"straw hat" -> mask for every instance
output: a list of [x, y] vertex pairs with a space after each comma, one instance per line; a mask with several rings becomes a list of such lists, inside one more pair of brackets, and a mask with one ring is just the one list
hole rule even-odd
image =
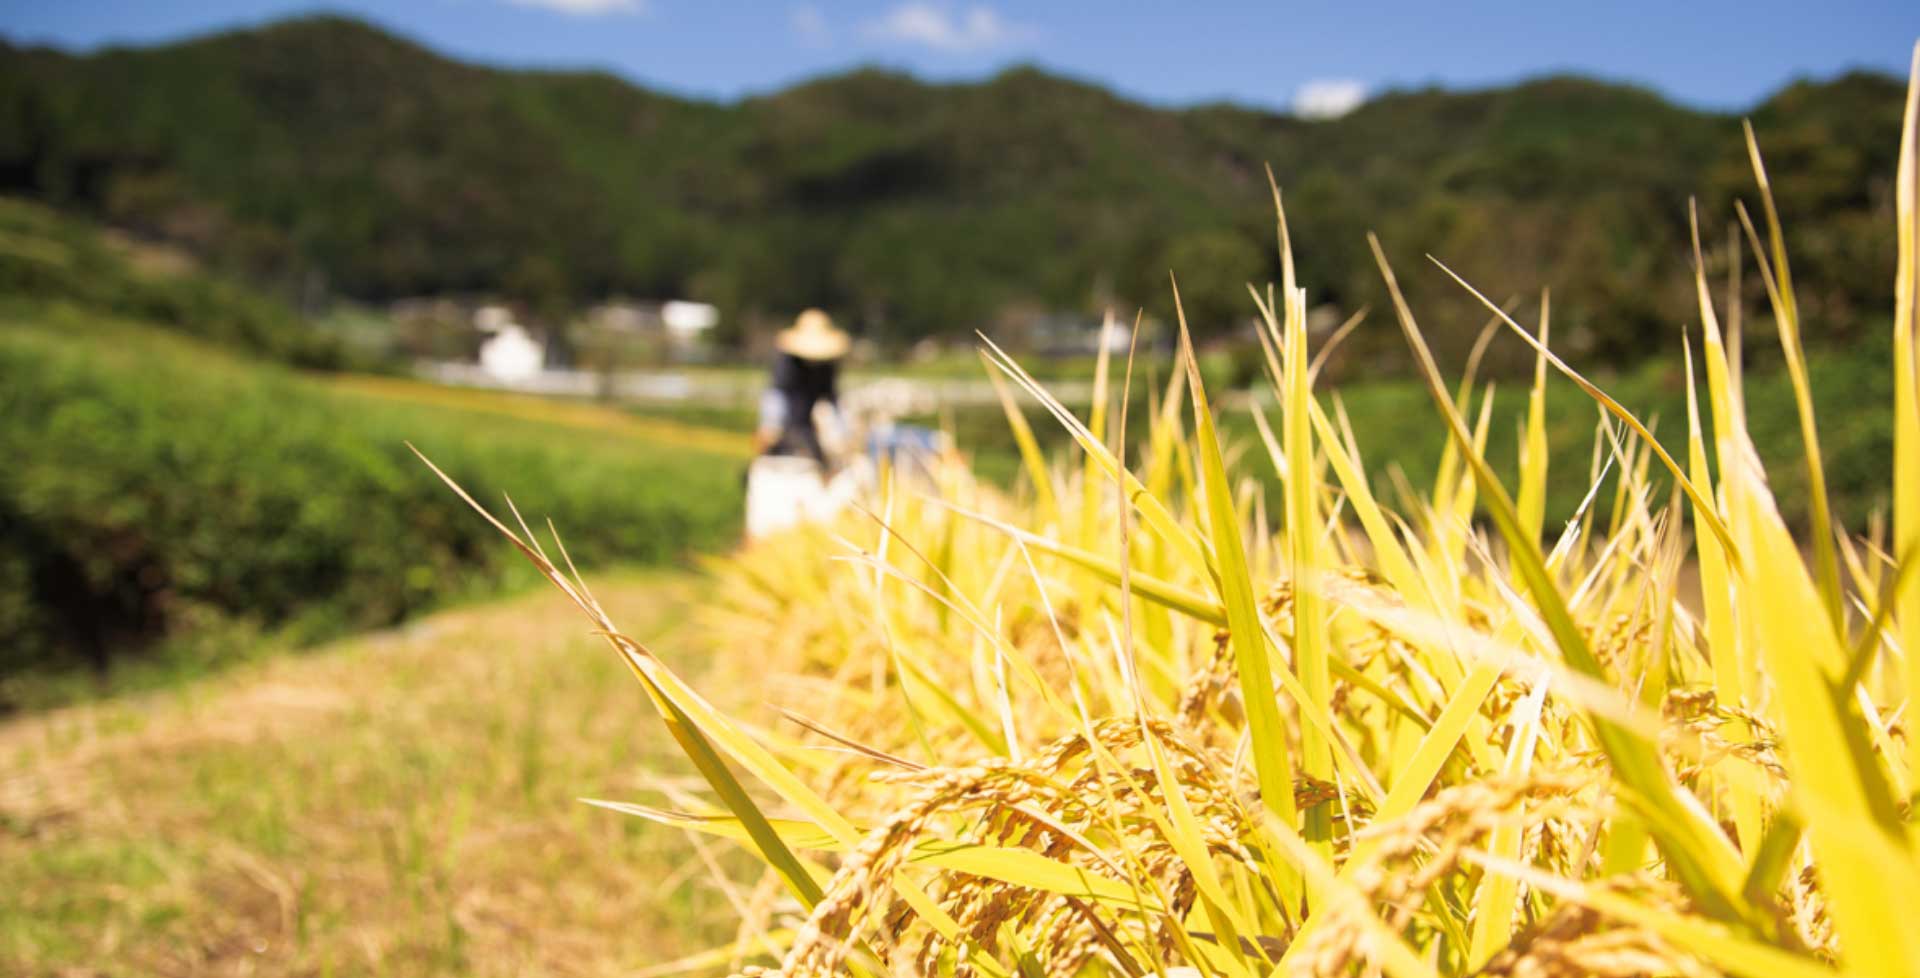
[[801, 313], [792, 326], [776, 334], [775, 345], [779, 351], [807, 360], [826, 361], [838, 359], [848, 351], [850, 340], [849, 335], [835, 327], [828, 315], [819, 309], [808, 309]]

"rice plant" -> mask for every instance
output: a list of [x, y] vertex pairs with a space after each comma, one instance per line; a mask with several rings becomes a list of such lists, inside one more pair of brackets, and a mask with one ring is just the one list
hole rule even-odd
[[[742, 675], [765, 683], [780, 715], [727, 717], [604, 614], [584, 583], [525, 527], [494, 523], [595, 621], [712, 791], [659, 806], [600, 803], [642, 818], [738, 841], [767, 867], [762, 890], [741, 895], [738, 942], [662, 969], [804, 976], [1278, 975], [1591, 975], [1898, 976], [1920, 974], [1920, 839], [1911, 816], [1920, 752], [1911, 751], [1902, 716], [1919, 693], [1920, 416], [1916, 86], [1907, 103], [1899, 172], [1892, 532], [1849, 538], [1829, 520], [1788, 255], [1754, 135], [1749, 133], [1762, 216], [1741, 215], [1801, 411], [1811, 525], [1784, 522], [1743, 423], [1738, 293], [1716, 301], [1695, 232], [1698, 321], [1678, 339], [1689, 385], [1684, 458], [1551, 350], [1547, 303], [1533, 324], [1487, 310], [1536, 356], [1515, 485], [1496, 478], [1485, 431], [1497, 404], [1491, 384], [1444, 377], [1376, 242], [1374, 251], [1433, 406], [1451, 442], [1432, 485], [1379, 493], [1333, 392], [1315, 392], [1318, 365], [1279, 192], [1274, 193], [1283, 282], [1255, 293], [1275, 407], [1254, 407], [1258, 445], [1223, 446], [1189, 344], [1150, 404], [1127, 402], [1140, 357], [1102, 363], [1089, 416], [1075, 417], [988, 339], [984, 345], [1027, 469], [1023, 489], [1009, 497], [951, 468], [930, 487], [893, 486], [857, 517], [719, 560], [709, 624]], [[1555, 456], [1543, 426], [1546, 378], [1559, 372], [1595, 401], [1603, 450], [1590, 459]], [[1078, 453], [1048, 460], [1036, 447], [1016, 389], [1072, 434]], [[1594, 489], [1576, 513], [1545, 512], [1549, 469], [1581, 466]], [[1132, 410], [1155, 419], [1143, 445], [1118, 439]], [[1275, 513], [1253, 478], [1282, 480]]]

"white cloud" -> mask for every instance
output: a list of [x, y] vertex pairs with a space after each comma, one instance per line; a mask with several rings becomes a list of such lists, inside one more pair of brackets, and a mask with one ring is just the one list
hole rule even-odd
[[617, 14], [637, 14], [647, 10], [647, 0], [508, 0], [512, 5], [549, 10], [576, 17], [594, 17]]
[[1007, 20], [994, 9], [983, 4], [976, 4], [963, 10], [927, 0], [908, 0], [891, 9], [879, 19], [868, 23], [864, 30], [865, 35], [873, 39], [918, 45], [949, 53], [975, 52], [1031, 40], [1037, 37], [1037, 31], [1030, 26]]
[[804, 3], [792, 9], [790, 20], [791, 27], [794, 33], [803, 43], [813, 46], [824, 46], [831, 42], [832, 32], [825, 13], [816, 5], [809, 3]]
[[1331, 78], [1310, 80], [1297, 88], [1292, 101], [1292, 112], [1307, 119], [1333, 119], [1349, 113], [1366, 101], [1368, 91], [1365, 83], [1357, 80]]

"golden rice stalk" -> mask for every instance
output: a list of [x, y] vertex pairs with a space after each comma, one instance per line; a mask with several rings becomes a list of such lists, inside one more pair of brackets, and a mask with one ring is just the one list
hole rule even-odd
[[[1535, 351], [1517, 491], [1487, 461], [1491, 391], [1445, 378], [1383, 258], [1381, 268], [1449, 449], [1434, 483], [1382, 499], [1339, 402], [1319, 397], [1284, 216], [1278, 222], [1283, 288], [1256, 296], [1278, 413], [1255, 423], [1284, 492], [1275, 532], [1222, 430], [1188, 349], [1154, 404], [1143, 450], [1131, 454], [1105, 391], [1083, 421], [990, 342], [986, 360], [1070, 433], [1079, 457], [1045, 459], [1010, 395], [1004, 398], [1030, 486], [1011, 497], [950, 466], [925, 487], [890, 486], [863, 512], [716, 560], [706, 631], [721, 654], [710, 682], [754, 682], [772, 708], [763, 716], [725, 716], [606, 617], [577, 576], [560, 570], [528, 534], [497, 525], [594, 619], [711, 788], [714, 802], [688, 811], [605, 803], [633, 815], [745, 843], [792, 900], [781, 913], [756, 911], [780, 955], [741, 970], [746, 975], [1092, 976], [1461, 975], [1903, 976], [1920, 974], [1920, 857], [1910, 795], [1920, 763], [1905, 734], [1920, 687], [1920, 436], [1920, 149], [1920, 53], [1899, 162], [1893, 558], [1836, 534], [1819, 499], [1810, 542], [1788, 528], [1746, 431], [1737, 307], [1722, 326], [1695, 255], [1700, 341], [1687, 337], [1686, 458], [1672, 457], [1639, 418], [1551, 350], [1546, 322], [1527, 330], [1489, 302], [1494, 321]], [[1592, 396], [1602, 417], [1589, 497], [1576, 513], [1547, 513], [1544, 402], [1549, 368]], [[1821, 467], [1788, 263], [1752, 139], [1771, 245], [1753, 256], [1774, 300], [1817, 495]], [[1680, 600], [1683, 565], [1699, 569], [1700, 606]]]

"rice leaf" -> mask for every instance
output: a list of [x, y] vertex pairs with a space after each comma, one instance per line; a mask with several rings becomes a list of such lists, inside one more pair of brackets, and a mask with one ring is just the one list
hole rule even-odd
[[[1546, 422], [1546, 358], [1537, 352], [1528, 397], [1526, 420], [1523, 430], [1520, 457], [1520, 485], [1517, 500], [1517, 507], [1521, 528], [1535, 539], [1540, 539], [1544, 524], [1549, 461]], [[1542, 292], [1539, 339], [1541, 349], [1548, 346], [1550, 334], [1550, 293]]]
[[[1902, 141], [1896, 178], [1897, 250], [1893, 351], [1894, 391], [1893, 525], [1891, 551], [1902, 556], [1920, 552], [1920, 45], [1916, 45], [1911, 78], [1903, 115]], [[1912, 575], [1896, 592], [1897, 620], [1904, 661], [1909, 717], [1920, 707], [1920, 578]], [[1920, 751], [1908, 743], [1909, 782], [1920, 782]]]
[[[1794, 292], [1782, 226], [1751, 122], [1743, 122], [1747, 148], [1759, 188], [1767, 223], [1773, 270], [1771, 280], [1778, 286], [1768, 292], [1774, 301], [1779, 338], [1797, 410], [1808, 476], [1809, 512], [1819, 587], [1828, 616], [1836, 630], [1844, 627], [1840, 577], [1833, 536], [1833, 522], [1801, 338], [1799, 311]], [[1756, 253], [1766, 279], [1766, 257]]]
[[[1662, 852], [1689, 893], [1711, 914], [1721, 919], [1740, 920], [1745, 908], [1736, 896], [1744, 868], [1735, 851], [1702, 808], [1674, 784], [1654, 748], [1606, 718], [1592, 717], [1593, 728], [1620, 779], [1664, 817], [1655, 827]], [[1509, 547], [1509, 557], [1526, 585], [1567, 666], [1594, 679], [1604, 680], [1605, 673], [1567, 609], [1533, 542], [1520, 527], [1510, 499], [1482, 458], [1466, 449], [1472, 441], [1451, 399], [1446, 396], [1437, 370], [1376, 239], [1369, 237], [1402, 325], [1434, 400], [1462, 448], [1474, 478], [1481, 488], [1487, 510]]]
[[[1263, 805], [1290, 826], [1298, 820], [1293, 795], [1294, 766], [1286, 729], [1278, 710], [1271, 667], [1220, 444], [1183, 316], [1180, 312], [1182, 352], [1186, 368], [1195, 428], [1194, 439], [1202, 473], [1201, 486], [1214, 558], [1208, 566], [1227, 612], [1227, 626], [1236, 662], [1243, 705], [1248, 715], [1253, 757]], [[1176, 311], [1180, 308], [1175, 285]]]
[[999, 371], [991, 369], [986, 371], [1005, 416], [1035, 495], [1035, 502], [1044, 523], [1057, 523], [1059, 519], [1059, 507], [1055, 497], [1052, 476], [1030, 426]]
[[[1332, 740], [1321, 732], [1331, 716], [1330, 638], [1318, 588], [1298, 586], [1317, 577], [1322, 524], [1316, 507], [1319, 490], [1312, 435], [1305, 295], [1295, 282], [1291, 244], [1277, 186], [1273, 187], [1283, 269], [1284, 322], [1276, 322], [1270, 307], [1264, 324], [1279, 340], [1284, 386], [1281, 392], [1284, 426], [1283, 443], [1289, 469], [1283, 481], [1286, 498], [1288, 567], [1295, 584], [1292, 645], [1293, 665], [1305, 698], [1298, 705], [1303, 717], [1310, 715], [1314, 721], [1303, 723], [1300, 732], [1300, 768], [1307, 777], [1330, 782], [1334, 775]], [[1333, 852], [1331, 802], [1323, 802], [1304, 811], [1303, 835], [1328, 859]]]

